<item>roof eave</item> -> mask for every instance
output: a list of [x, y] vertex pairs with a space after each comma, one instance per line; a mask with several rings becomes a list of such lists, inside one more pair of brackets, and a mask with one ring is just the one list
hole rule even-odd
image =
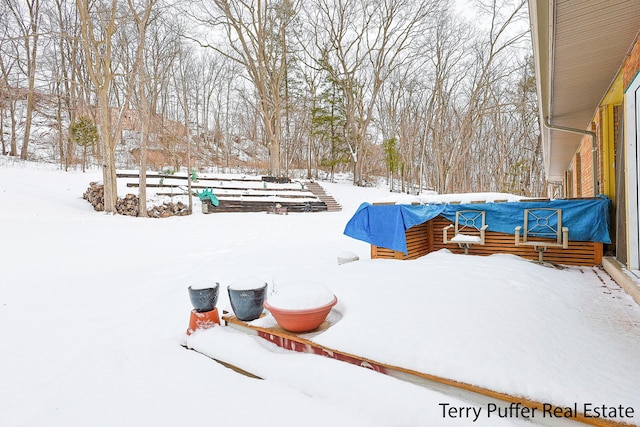
[[549, 46], [550, 40], [550, 17], [549, 2], [544, 0], [529, 0], [528, 2], [534, 58], [538, 104], [539, 122], [541, 133], [544, 164], [544, 171], [547, 179], [551, 181], [558, 180], [558, 177], [554, 177], [550, 176], [550, 132], [545, 126], [546, 120], [549, 116], [551, 96], [551, 82], [552, 76], [551, 59]]

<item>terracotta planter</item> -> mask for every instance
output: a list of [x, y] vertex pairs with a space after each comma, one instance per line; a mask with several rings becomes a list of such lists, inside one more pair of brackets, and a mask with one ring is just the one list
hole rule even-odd
[[263, 311], [263, 303], [266, 297], [267, 283], [254, 279], [253, 284], [247, 278], [241, 281], [235, 282], [228, 287], [228, 292], [230, 303], [235, 314], [238, 319], [244, 321], [250, 321], [259, 318]]
[[219, 283], [215, 282], [211, 287], [201, 288], [193, 288], [190, 285], [188, 289], [190, 300], [195, 310], [195, 311], [200, 313], [205, 312], [212, 311], [215, 307], [217, 303], [219, 292]]
[[215, 308], [213, 310], [205, 312], [197, 312], [194, 308], [191, 312], [189, 327], [187, 330], [187, 335], [191, 335], [193, 333], [197, 330], [203, 329], [207, 329], [216, 325], [216, 324], [220, 325], [220, 320], [218, 310], [219, 309]]
[[332, 307], [336, 305], [338, 298], [334, 296], [332, 301], [327, 304], [319, 307], [313, 308], [294, 310], [277, 308], [272, 306], [266, 300], [263, 305], [273, 316], [277, 322], [282, 328], [291, 332], [309, 332], [319, 327], [324, 321], [330, 312]]

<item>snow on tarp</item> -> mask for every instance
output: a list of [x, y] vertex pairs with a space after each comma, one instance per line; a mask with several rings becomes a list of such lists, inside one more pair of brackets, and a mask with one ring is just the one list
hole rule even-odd
[[364, 241], [377, 246], [407, 253], [405, 230], [434, 218], [444, 211], [446, 205], [372, 205], [366, 202], [360, 205], [345, 227], [344, 234], [353, 238]]
[[414, 226], [425, 222], [440, 215], [454, 222], [456, 211], [463, 210], [481, 210], [486, 212], [486, 223], [489, 231], [514, 234], [515, 227], [523, 225], [524, 209], [552, 208], [562, 210], [562, 226], [569, 228], [569, 241], [593, 241], [607, 244], [611, 243], [609, 232], [609, 212], [610, 200], [602, 196], [594, 199], [559, 200], [546, 201], [458, 204], [406, 205], [373, 205], [369, 203], [362, 203], [345, 227], [344, 234], [348, 236], [371, 244], [407, 254], [407, 249], [405, 231]]

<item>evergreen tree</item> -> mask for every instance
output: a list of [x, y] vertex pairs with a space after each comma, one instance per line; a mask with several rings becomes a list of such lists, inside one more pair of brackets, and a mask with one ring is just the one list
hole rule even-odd
[[70, 136], [73, 142], [84, 148], [83, 149], [83, 154], [82, 171], [84, 172], [86, 168], [86, 159], [87, 147], [95, 144], [98, 140], [98, 130], [94, 121], [87, 116], [81, 116], [70, 126]]
[[346, 138], [346, 116], [344, 104], [344, 98], [338, 85], [329, 79], [327, 88], [321, 93], [315, 108], [312, 109], [312, 136], [316, 137], [322, 147], [322, 152], [320, 162], [321, 166], [329, 168], [332, 182], [336, 166], [348, 163], [350, 158]]

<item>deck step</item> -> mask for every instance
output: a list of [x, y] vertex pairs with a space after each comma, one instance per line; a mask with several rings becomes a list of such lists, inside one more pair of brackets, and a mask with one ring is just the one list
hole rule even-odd
[[310, 191], [317, 197], [326, 204], [328, 212], [334, 212], [341, 211], [342, 207], [332, 196], [327, 194], [324, 189], [321, 185], [314, 181], [306, 181], [305, 184], [306, 188]]

